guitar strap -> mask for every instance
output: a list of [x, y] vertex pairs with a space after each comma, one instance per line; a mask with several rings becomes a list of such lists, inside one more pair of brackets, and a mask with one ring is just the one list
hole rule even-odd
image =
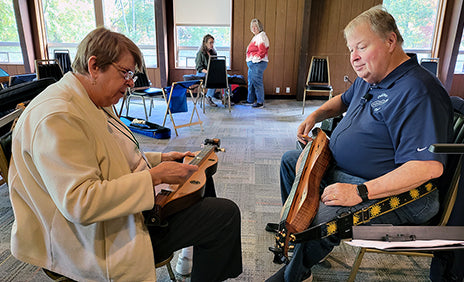
[[355, 212], [346, 212], [331, 221], [314, 226], [302, 232], [290, 235], [290, 242], [297, 243], [324, 238], [338, 233], [338, 236], [342, 239], [352, 238], [352, 226], [363, 224], [368, 222], [372, 219], [392, 211], [424, 196], [429, 194], [438, 188], [434, 182], [427, 182], [421, 186], [394, 196], [390, 196], [371, 205]]

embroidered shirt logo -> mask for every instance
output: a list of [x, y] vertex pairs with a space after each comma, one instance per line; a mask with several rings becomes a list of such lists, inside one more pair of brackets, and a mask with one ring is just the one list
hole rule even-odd
[[382, 105], [388, 102], [388, 95], [385, 93], [383, 93], [377, 97], [377, 100], [371, 103], [371, 107], [376, 111], [380, 110]]
[[419, 146], [416, 150], [418, 151], [416, 152], [421, 152], [427, 149], [427, 147], [419, 148]]

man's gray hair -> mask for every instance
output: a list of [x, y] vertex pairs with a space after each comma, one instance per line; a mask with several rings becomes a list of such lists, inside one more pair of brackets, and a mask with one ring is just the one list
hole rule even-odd
[[355, 18], [345, 27], [344, 32], [345, 40], [347, 36], [353, 32], [353, 29], [363, 23], [368, 23], [372, 31], [379, 35], [381, 38], [386, 39], [391, 32], [396, 33], [397, 41], [401, 46], [404, 40], [399, 31], [395, 20], [391, 14], [381, 5], [378, 5], [373, 7], [359, 15]]

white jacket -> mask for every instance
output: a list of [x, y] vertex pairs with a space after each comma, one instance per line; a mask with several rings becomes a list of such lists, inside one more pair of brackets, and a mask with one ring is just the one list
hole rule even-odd
[[[154, 204], [154, 194], [151, 177], [148, 170], [132, 173], [122, 151], [108, 130], [107, 118], [104, 113], [93, 104], [80, 82], [69, 72], [58, 82], [50, 86], [30, 103], [21, 116], [13, 132], [12, 157], [9, 174], [10, 197], [15, 217], [11, 235], [11, 252], [19, 260], [60, 273], [76, 281], [155, 281], [154, 257], [151, 242], [141, 212], [152, 208]], [[157, 165], [161, 160], [161, 153], [147, 153], [147, 158], [152, 165]]]

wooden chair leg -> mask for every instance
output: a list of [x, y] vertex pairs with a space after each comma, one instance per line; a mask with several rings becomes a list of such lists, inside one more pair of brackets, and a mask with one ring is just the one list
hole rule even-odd
[[166, 265], [168, 272], [169, 275], [171, 280], [173, 281], [177, 281], [174, 273], [171, 266], [171, 261], [173, 258], [173, 254], [171, 254], [168, 258], [160, 262], [155, 264], [155, 268], [158, 268], [163, 266]]
[[303, 100], [302, 115], [304, 115], [305, 104], [306, 92], [307, 91], [304, 91]]
[[170, 262], [166, 264], [167, 269], [171, 280], [173, 281], [177, 281], [174, 273]]
[[353, 282], [355, 279], [359, 268], [362, 261], [364, 255], [366, 251], [366, 248], [360, 248], [358, 251], [356, 258], [351, 271], [349, 278], [348, 277], [348, 282]]

